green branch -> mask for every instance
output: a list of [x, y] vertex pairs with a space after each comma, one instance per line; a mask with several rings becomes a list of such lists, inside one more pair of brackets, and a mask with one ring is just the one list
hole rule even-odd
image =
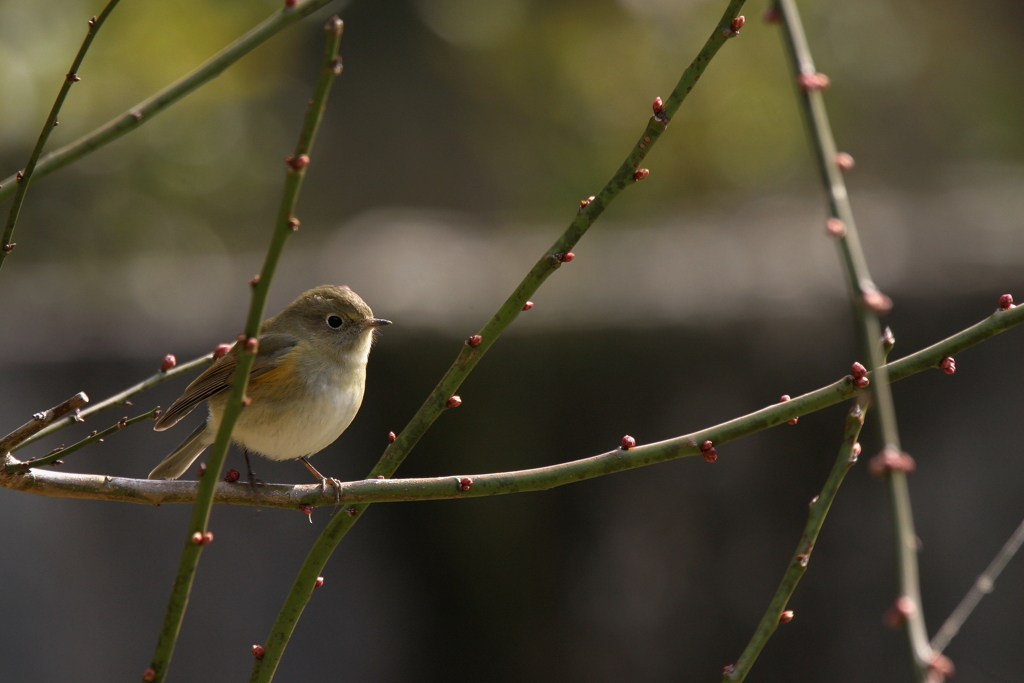
[[[40, 179], [68, 165], [133, 130], [225, 71], [230, 66], [279, 32], [326, 5], [331, 0], [304, 0], [283, 8], [244, 35], [186, 76], [98, 128], [75, 141], [45, 156], [36, 166], [33, 181]], [[14, 192], [11, 185], [16, 179], [15, 174], [0, 183], [0, 201]]]
[[[24, 169], [16, 175], [14, 180], [16, 187], [13, 200], [3, 234], [0, 238], [0, 267], [16, 245], [12, 241], [14, 230], [30, 183], [33, 177], [41, 152], [57, 122], [58, 115], [72, 84], [80, 80], [76, 74], [96, 34], [120, 0], [110, 0], [100, 15], [89, 20], [87, 34], [66, 76]], [[0, 194], [4, 187], [0, 185]]]
[[735, 664], [727, 667], [723, 675], [723, 682], [743, 681], [763, 648], [780, 623], [784, 623], [792, 618], [792, 613], [786, 614], [785, 608], [804, 573], [826, 516], [845, 475], [856, 462], [860, 453], [860, 446], [857, 442], [864, 420], [866, 405], [858, 401], [847, 415], [843, 442], [833, 467], [820, 494], [811, 501], [807, 520], [797, 549], [769, 606], [749, 643]]
[[[718, 446], [826, 408], [867, 391], [854, 385], [849, 376], [825, 387], [703, 430], [660, 442], [637, 446], [628, 450], [618, 449], [592, 457], [535, 469], [485, 474], [406, 479], [372, 479], [343, 483], [340, 500], [344, 505], [482, 497], [543, 490], [700, 453], [699, 444], [708, 439]], [[47, 496], [97, 499], [148, 504], [192, 503], [196, 500], [199, 483], [184, 481], [161, 481], [33, 470], [15, 475], [0, 474], [0, 486]], [[997, 312], [977, 324], [935, 344], [887, 365], [891, 381], [898, 381], [925, 370], [938, 368], [943, 358], [961, 352], [1024, 322], [1024, 306]], [[277, 484], [261, 486], [257, 497], [245, 484], [216, 484], [216, 503], [298, 509], [302, 506], [337, 505], [333, 490], [324, 491], [319, 484], [293, 486]], [[467, 490], [462, 480], [472, 479]]]
[[118, 405], [131, 405], [129, 398], [167, 380], [195, 369], [210, 364], [214, 358], [212, 353], [178, 365], [166, 371], [161, 371], [137, 384], [130, 387], [88, 408], [76, 412], [74, 416], [69, 416], [59, 419], [13, 448], [12, 452], [24, 447], [40, 439], [64, 428], [77, 421], [82, 421], [94, 414]]
[[[582, 201], [576, 217], [563, 234], [543, 256], [492, 318], [480, 331], [476, 343], [464, 345], [458, 357], [396, 440], [388, 447], [367, 478], [390, 477], [426, 431], [449, 405], [454, 393], [497, 338], [517, 317], [531, 296], [558, 267], [571, 260], [571, 249], [614, 198], [627, 187], [647, 176], [648, 172], [639, 165], [661, 135], [685, 97], [695, 84], [711, 59], [728, 39], [736, 35], [734, 23], [745, 0], [731, 0], [721, 20], [693, 63], [685, 70], [678, 84], [664, 105], [657, 99], [652, 116], [640, 138], [612, 178], [595, 198]], [[264, 655], [254, 663], [250, 680], [266, 683], [272, 679], [292, 633], [315, 587], [316, 579], [335, 548], [365, 508], [365, 503], [347, 509], [348, 514], [336, 516], [323, 531], [306, 558], [264, 645]]]
[[[830, 209], [829, 232], [837, 238], [850, 288], [861, 348], [869, 368], [876, 370], [872, 393], [884, 443], [884, 452], [898, 455], [901, 451], [894, 404], [884, 363], [878, 341], [882, 334], [877, 314], [887, 312], [892, 302], [876, 288], [870, 276], [857, 231], [822, 93], [829, 83], [828, 79], [815, 68], [795, 0], [778, 0], [791, 57]], [[917, 542], [905, 470], [889, 467], [886, 478], [893, 518], [897, 563], [901, 596], [914, 605], [907, 617], [908, 643], [917, 680], [924, 681], [932, 658], [921, 603], [917, 557]]]
[[309, 154], [333, 80], [342, 71], [338, 55], [343, 23], [335, 16], [326, 24], [327, 42], [319, 79], [305, 116], [295, 154], [286, 161], [287, 177], [276, 224], [262, 271], [253, 286], [252, 298], [244, 333], [239, 337], [237, 367], [233, 376], [230, 392], [210, 454], [205, 475], [200, 482], [179, 566], [156, 648], [146, 678], [151, 681], [164, 681], [178, 635], [203, 546], [213, 539], [207, 528], [216, 488], [231, 439], [233, 428], [242, 409], [250, 372], [258, 347], [258, 338], [269, 288], [286, 241], [296, 225], [293, 214], [309, 158]]
[[130, 419], [126, 416], [110, 427], [102, 431], [97, 431], [69, 447], [66, 448], [62, 446], [56, 448], [46, 455], [32, 460], [9, 464], [4, 468], [6, 472], [19, 472], [34, 468], [50, 465], [60, 459], [95, 442], [100, 441], [118, 431], [139, 422], [151, 419], [156, 419], [160, 410], [159, 405], [148, 412]]

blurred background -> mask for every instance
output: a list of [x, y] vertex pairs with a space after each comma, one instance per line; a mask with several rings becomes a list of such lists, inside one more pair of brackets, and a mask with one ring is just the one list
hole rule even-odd
[[[166, 352], [186, 360], [236, 337], [271, 229], [284, 174], [322, 51], [322, 23], [334, 11], [345, 19], [344, 73], [335, 85], [298, 208], [302, 226], [288, 246], [267, 313], [318, 283], [348, 284], [393, 324], [374, 349], [363, 409], [350, 429], [315, 460], [320, 469], [342, 479], [361, 479], [457, 354], [572, 218], [581, 199], [598, 191], [637, 139], [655, 97], [667, 95], [720, 16], [725, 0], [354, 0], [334, 4], [265, 44], [214, 81], [128, 136], [32, 186], [0, 284], [0, 434], [80, 390], [100, 399], [155, 372]], [[539, 466], [608, 451], [628, 432], [643, 443], [687, 433], [833, 382], [857, 359], [844, 285], [778, 29], [760, 19], [767, 2], [750, 0], [741, 36], [725, 45], [646, 162], [652, 175], [619, 198], [463, 386], [463, 406], [444, 415], [412, 454], [398, 476], [478, 473]], [[539, 493], [489, 499], [374, 505], [336, 552], [283, 660], [277, 680], [432, 681], [714, 681], [747, 643], [796, 546], [810, 499], [819, 491], [841, 440], [843, 406], [720, 448], [715, 465], [692, 458]], [[833, 84], [826, 96], [838, 143], [858, 161], [847, 178], [874, 278], [893, 299], [897, 358], [985, 318], [1005, 291], [1024, 299], [1024, 114], [1022, 4], [1008, 0], [806, 1], [800, 3], [816, 60]], [[149, 664], [190, 508], [46, 499], [1, 489], [0, 679], [131, 681]], [[924, 373], [894, 386], [904, 446], [918, 461], [911, 485], [919, 537], [925, 615], [932, 634], [1024, 516], [1019, 418], [1023, 408], [1021, 330], [1013, 330], [957, 358], [958, 374]], [[749, 680], [912, 680], [904, 636], [881, 624], [897, 590], [886, 491], [859, 466], [848, 475], [791, 606], [797, 614], [766, 646]], [[218, 508], [171, 671], [171, 681], [243, 681], [303, 557], [330, 514]], [[50, 139], [53, 150], [102, 124], [189, 71], [279, 7], [264, 0], [123, 2], [98, 36]], [[98, 1], [0, 2], [0, 176], [22, 167]], [[962, 681], [1010, 681], [1023, 666], [1024, 561], [1017, 557], [948, 650]], [[67, 470], [142, 477], [188, 433], [185, 427], [158, 435], [141, 425], [68, 458]], [[18, 454], [36, 455], [117, 421], [123, 411], [104, 414]], [[257, 474], [271, 481], [308, 482], [299, 464], [258, 461]], [[172, 402], [189, 380], [182, 377], [136, 399], [135, 412]], [[867, 456], [879, 447], [870, 424], [862, 438]]]

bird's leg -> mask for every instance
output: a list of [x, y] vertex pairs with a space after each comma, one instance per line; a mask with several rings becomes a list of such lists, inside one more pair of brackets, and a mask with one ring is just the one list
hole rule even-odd
[[334, 488], [335, 494], [335, 509], [340, 505], [341, 499], [341, 482], [335, 478], [328, 478], [323, 475], [304, 457], [299, 458], [309, 471], [319, 480], [323, 491], [325, 494], [328, 480]]
[[246, 448], [242, 448], [243, 453], [246, 463], [248, 480], [250, 489], [254, 496], [257, 497], [257, 504], [258, 502], [258, 495], [256, 492], [256, 483], [263, 485], [266, 483], [262, 480], [257, 478], [256, 477], [251, 467], [248, 450]]

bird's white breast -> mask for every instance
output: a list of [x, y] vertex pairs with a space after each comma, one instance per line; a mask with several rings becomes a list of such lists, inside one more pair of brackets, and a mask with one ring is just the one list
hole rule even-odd
[[327, 364], [314, 359], [302, 367], [303, 391], [299, 396], [280, 401], [256, 402], [244, 410], [234, 430], [233, 440], [250, 451], [259, 453], [272, 460], [286, 460], [314, 454], [333, 443], [351, 423], [359, 409], [364, 394], [366, 363], [369, 351], [368, 342], [366, 348], [353, 350], [341, 363], [335, 362]]

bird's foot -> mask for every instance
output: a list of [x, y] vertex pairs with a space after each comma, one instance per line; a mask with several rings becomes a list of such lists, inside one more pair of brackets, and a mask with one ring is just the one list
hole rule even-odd
[[332, 512], [332, 516], [335, 514], [341, 502], [341, 495], [342, 485], [339, 479], [331, 477], [325, 477], [321, 479], [321, 490], [324, 496], [327, 494], [327, 484], [330, 483], [334, 490], [335, 505]]

